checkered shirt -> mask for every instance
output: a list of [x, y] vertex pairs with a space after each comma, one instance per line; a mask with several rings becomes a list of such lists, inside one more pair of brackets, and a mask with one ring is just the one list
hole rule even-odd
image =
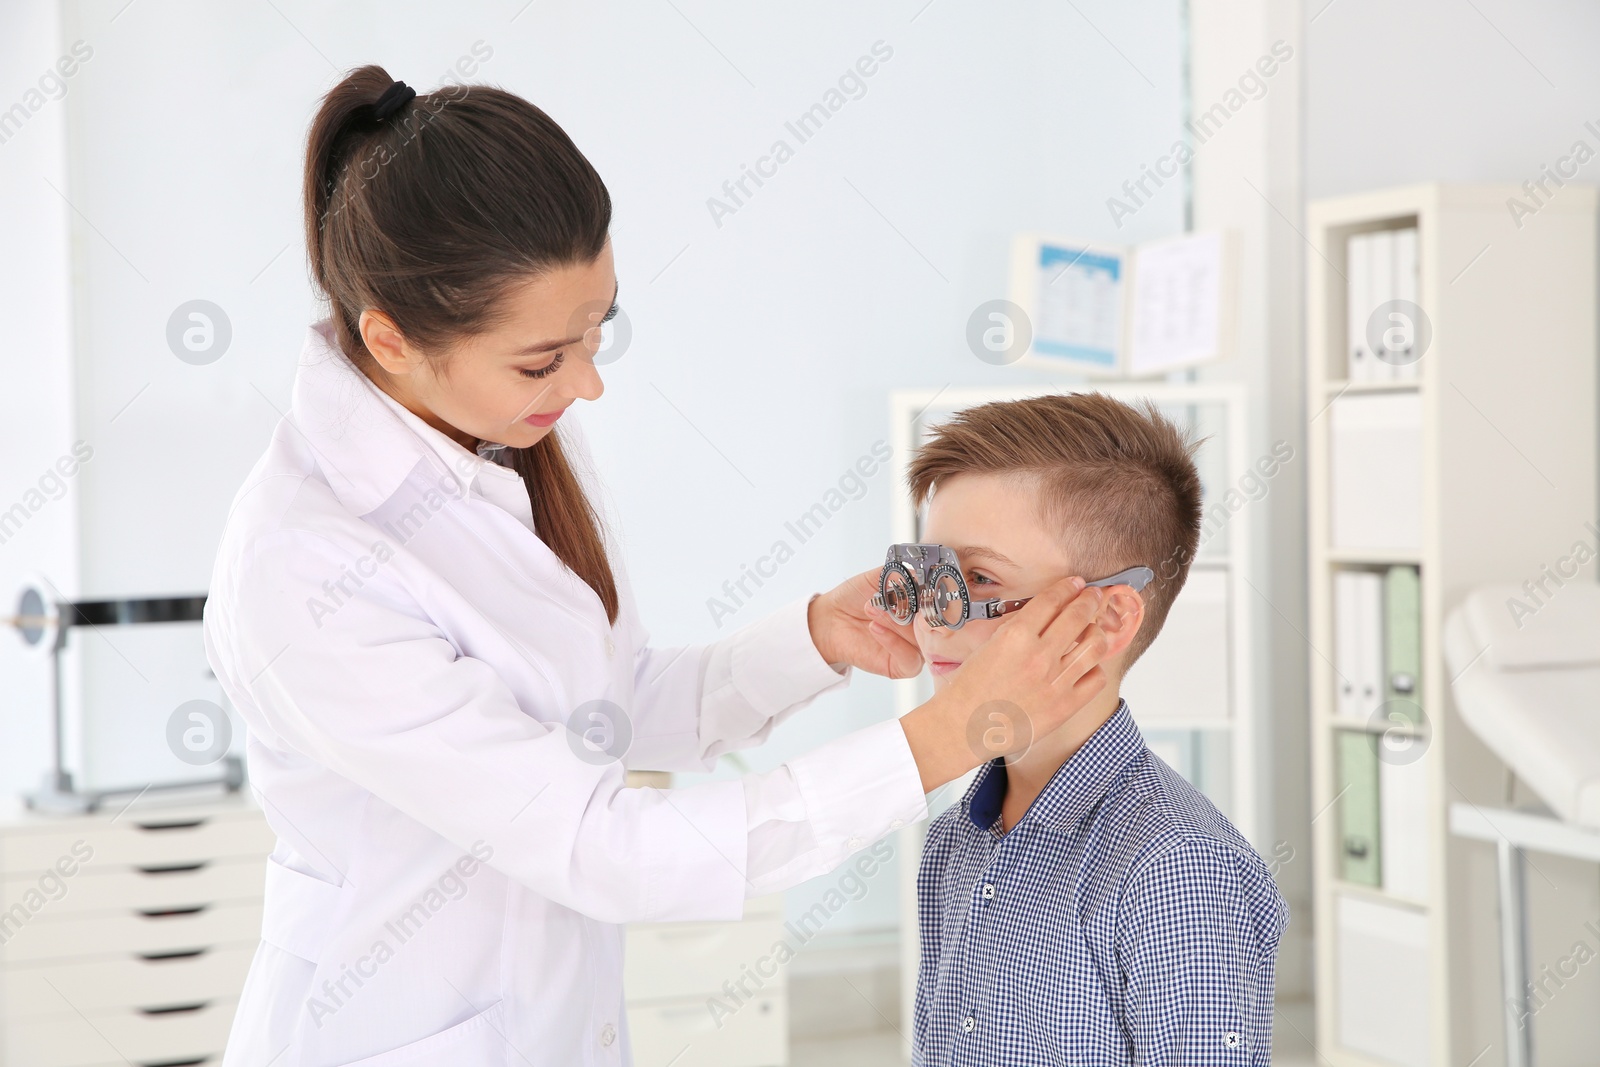
[[998, 819], [1007, 783], [1003, 760], [983, 767], [963, 798], [930, 823], [918, 878], [921, 956], [915, 1007], [915, 1064], [925, 1067], [1113, 1067], [1264, 1067], [1271, 1062], [1274, 963], [1289, 911], [1261, 857], [1213, 804], [1146, 747], [1125, 702], [1057, 772], [1012, 830], [1001, 833]]

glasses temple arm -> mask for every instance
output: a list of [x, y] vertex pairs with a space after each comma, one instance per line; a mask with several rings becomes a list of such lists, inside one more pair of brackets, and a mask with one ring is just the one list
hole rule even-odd
[[[1149, 567], [1137, 566], [1105, 578], [1087, 582], [1085, 587], [1109, 587], [1117, 585], [1127, 585], [1139, 592], [1154, 578], [1154, 573]], [[1019, 609], [1030, 601], [1032, 597], [1009, 600], [992, 599], [974, 602], [971, 606], [975, 617], [986, 619], [994, 619]]]

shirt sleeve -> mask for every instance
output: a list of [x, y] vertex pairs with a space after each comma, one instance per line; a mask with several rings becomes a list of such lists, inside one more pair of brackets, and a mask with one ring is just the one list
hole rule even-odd
[[762, 744], [777, 726], [825, 693], [843, 688], [853, 679], [853, 667], [835, 668], [824, 660], [810, 636], [807, 608], [814, 595], [796, 600], [710, 644], [657, 648], [648, 646], [648, 634], [634, 612], [630, 595], [623, 601], [635, 647], [634, 739], [626, 760], [629, 768], [644, 770], [710, 770], [722, 754]]
[[[775, 727], [823, 694], [846, 686], [854, 668], [827, 664], [809, 634], [808, 607], [814, 595], [795, 600], [715, 643], [678, 649], [641, 647], [636, 662], [636, 735], [626, 763], [638, 769], [710, 769], [722, 754], [765, 742]], [[742, 780], [748, 826], [746, 892], [750, 897], [776, 892], [837, 868], [853, 853], [928, 814], [919, 772], [899, 721], [889, 720], [853, 732], [766, 773], [748, 774]], [[640, 645], [648, 638], [635, 618]]]
[[[492, 866], [546, 898], [604, 922], [737, 919], [747, 896], [788, 886], [832, 867], [922, 808], [919, 777], [898, 721], [891, 720], [841, 738], [760, 778], [753, 807], [739, 781], [712, 781], [679, 789], [625, 788], [622, 765], [578, 758], [560, 721], [544, 721], [486, 661], [461, 653], [396, 578], [397, 561], [364, 581], [359, 594], [308, 623], [307, 600], [347, 563], [356, 546], [302, 531], [279, 530], [254, 538], [207, 610], [208, 654], [255, 735], [269, 745], [299, 753], [465, 849], [481, 839], [493, 848]], [[810, 639], [801, 611], [740, 645], [752, 657], [769, 645]], [[742, 691], [739, 702], [784, 700], [797, 690], [763, 694], [759, 678]], [[753, 840], [764, 850], [753, 869], [746, 851]]]
[[1265, 870], [1221, 843], [1197, 837], [1176, 844], [1135, 872], [1123, 897], [1118, 924], [1117, 950], [1124, 983], [1126, 1026], [1133, 1043], [1134, 1061], [1152, 1067], [1265, 1067], [1270, 1064], [1275, 956], [1285, 917], [1282, 899]]
[[828, 743], [765, 774], [745, 775], [743, 782], [749, 829], [747, 845], [747, 893], [753, 897], [785, 889], [840, 866], [851, 854], [928, 814], [919, 773], [899, 720], [892, 719], [862, 729]]

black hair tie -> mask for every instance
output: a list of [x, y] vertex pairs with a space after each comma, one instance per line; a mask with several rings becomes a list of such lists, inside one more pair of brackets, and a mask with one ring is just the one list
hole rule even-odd
[[417, 96], [416, 91], [400, 80], [395, 80], [373, 105], [374, 110], [373, 117], [378, 121], [385, 120]]

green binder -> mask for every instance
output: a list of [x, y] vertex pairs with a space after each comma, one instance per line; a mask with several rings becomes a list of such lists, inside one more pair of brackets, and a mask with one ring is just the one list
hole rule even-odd
[[1381, 885], [1379, 778], [1376, 737], [1366, 731], [1336, 731], [1336, 788], [1338, 819], [1340, 878], [1347, 882], [1377, 887]]
[[1396, 565], [1389, 568], [1384, 579], [1385, 643], [1384, 694], [1385, 725], [1402, 720], [1413, 726], [1422, 726], [1422, 698], [1420, 690], [1421, 650], [1421, 595], [1419, 570], [1413, 566]]

